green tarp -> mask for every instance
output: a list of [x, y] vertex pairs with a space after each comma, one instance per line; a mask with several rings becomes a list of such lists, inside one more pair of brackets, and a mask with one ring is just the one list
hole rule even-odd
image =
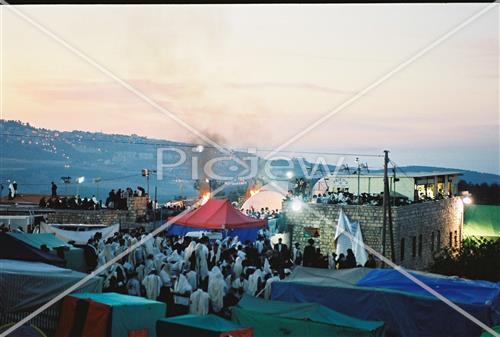
[[500, 238], [500, 206], [488, 205], [471, 205], [465, 207], [464, 216], [464, 237], [470, 237]]
[[[496, 337], [490, 333], [486, 331], [482, 333], [480, 337]], [[498, 326], [492, 327], [493, 330], [499, 334], [500, 334], [500, 325]]]
[[177, 316], [173, 317], [160, 319], [157, 323], [157, 336], [168, 337], [183, 337], [187, 336], [206, 337], [237, 336], [242, 337], [251, 337], [251, 329], [245, 328], [235, 323], [211, 314], [204, 316], [188, 314], [188, 315]]
[[243, 329], [243, 327], [231, 321], [229, 321], [212, 314], [203, 316], [199, 315], [187, 314], [189, 315], [184, 315], [161, 319], [163, 321], [175, 324], [185, 325], [201, 329], [219, 332], [237, 330]]
[[78, 293], [69, 295], [81, 299], [89, 299], [93, 301], [108, 305], [112, 307], [111, 316], [111, 332], [110, 337], [115, 337], [128, 336], [128, 331], [146, 329], [148, 330], [148, 336], [152, 337], [156, 336], [156, 331], [155, 327], [157, 320], [165, 316], [166, 308], [165, 303], [149, 300], [141, 297], [125, 295], [114, 293]]
[[43, 245], [45, 245], [55, 254], [57, 254], [54, 248], [65, 246], [70, 249], [64, 252], [64, 258], [66, 261], [66, 268], [82, 272], [86, 272], [87, 270], [84, 252], [82, 248], [75, 247], [61, 240], [54, 235], [49, 233], [32, 234], [19, 232], [11, 232], [8, 234], [38, 249]]
[[286, 336], [293, 337], [302, 337], [335, 336], [349, 337], [354, 336], [384, 336], [384, 323], [380, 321], [369, 321], [357, 319], [337, 312], [318, 304], [312, 303], [293, 303], [277, 301], [270, 301], [247, 296], [244, 296], [237, 306], [233, 307], [232, 312], [232, 320], [235, 322], [245, 326], [250, 326], [254, 328], [253, 336], [258, 337]]

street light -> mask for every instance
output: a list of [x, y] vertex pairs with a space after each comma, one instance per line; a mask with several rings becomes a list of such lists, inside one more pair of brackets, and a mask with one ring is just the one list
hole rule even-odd
[[100, 177], [95, 177], [97, 178], [93, 178], [93, 183], [97, 184], [96, 185], [96, 197], [98, 201], [99, 199], [99, 183], [101, 182], [102, 178]]
[[79, 188], [80, 184], [81, 184], [85, 181], [85, 177], [83, 176], [79, 177], [78, 176], [75, 180], [75, 181], [77, 185], [77, 195], [79, 195]]
[[296, 199], [295, 198], [292, 202], [291, 209], [292, 207], [292, 211], [297, 212], [301, 211], [302, 207], [302, 202], [300, 200]]

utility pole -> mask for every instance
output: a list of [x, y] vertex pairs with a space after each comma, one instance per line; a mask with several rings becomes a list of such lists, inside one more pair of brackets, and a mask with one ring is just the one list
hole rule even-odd
[[390, 198], [390, 192], [388, 174], [388, 165], [389, 161], [388, 150], [384, 150], [384, 184], [383, 207], [383, 236], [382, 241], [383, 255], [386, 256], [386, 250], [387, 242], [386, 244], [387, 225], [387, 221], [389, 226], [390, 245], [391, 251], [391, 261], [395, 262], [394, 240], [393, 229], [392, 216]]
[[362, 204], [361, 203], [360, 196], [360, 170], [361, 166], [360, 165], [359, 159], [360, 158], [356, 157], [357, 169], [357, 189], [358, 205]]

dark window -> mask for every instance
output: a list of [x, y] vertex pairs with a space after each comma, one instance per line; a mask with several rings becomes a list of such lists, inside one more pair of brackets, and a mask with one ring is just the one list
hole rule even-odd
[[449, 234], [449, 246], [451, 249], [452, 246], [452, 242], [453, 244], [452, 239], [452, 231], [450, 231]]
[[401, 239], [400, 248], [400, 260], [403, 261], [405, 256], [405, 239], [403, 238]]
[[437, 234], [437, 249], [440, 250], [441, 248], [441, 233], [438, 229]]
[[416, 256], [417, 244], [416, 236], [413, 236], [412, 239], [412, 257], [415, 257]]
[[457, 247], [458, 247], [458, 232], [456, 231], [454, 231], [454, 246]]
[[422, 255], [422, 235], [421, 233], [418, 237], [418, 256], [421, 257]]
[[432, 231], [431, 236], [431, 252], [434, 252], [435, 236], [434, 238], [435, 234], [434, 236], [434, 231]]

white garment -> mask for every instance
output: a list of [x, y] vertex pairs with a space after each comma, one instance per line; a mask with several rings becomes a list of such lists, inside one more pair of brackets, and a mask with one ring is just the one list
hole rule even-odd
[[190, 305], [189, 312], [190, 314], [201, 315], [207, 315], [209, 311], [209, 294], [201, 289], [197, 290], [191, 294], [190, 299]]
[[182, 294], [191, 292], [193, 289], [185, 276], [186, 275], [180, 274], [175, 284], [174, 289], [174, 293]]
[[197, 289], [197, 274], [195, 271], [191, 270], [190, 271], [186, 273], [186, 277], [192, 288], [193, 289]]
[[242, 262], [243, 260], [239, 255], [236, 259], [235, 264], [233, 269], [235, 274], [237, 278], [239, 278], [243, 269]]
[[249, 282], [248, 289], [248, 293], [253, 296], [255, 296], [258, 289], [259, 279], [261, 279], [262, 275], [260, 269], [256, 269], [254, 273], [249, 276], [248, 284]]
[[144, 286], [146, 290], [146, 296], [147, 298], [152, 300], [156, 300], [160, 293], [162, 282], [161, 278], [157, 275], [153, 274], [149, 274], [151, 275], [148, 275], [143, 279], [142, 284]]
[[208, 275], [208, 265], [207, 261], [208, 255], [209, 252], [207, 247], [204, 244], [198, 243], [195, 248], [197, 261], [197, 266], [196, 266], [200, 279], [205, 279]]
[[214, 267], [211, 271], [209, 277], [208, 288], [208, 292], [212, 306], [214, 312], [218, 312], [222, 310], [223, 306], [223, 301], [226, 289], [226, 283], [220, 270], [218, 267]]
[[162, 269], [159, 274], [160, 277], [164, 286], [167, 286], [171, 284], [171, 279], [169, 275], [165, 269]]

